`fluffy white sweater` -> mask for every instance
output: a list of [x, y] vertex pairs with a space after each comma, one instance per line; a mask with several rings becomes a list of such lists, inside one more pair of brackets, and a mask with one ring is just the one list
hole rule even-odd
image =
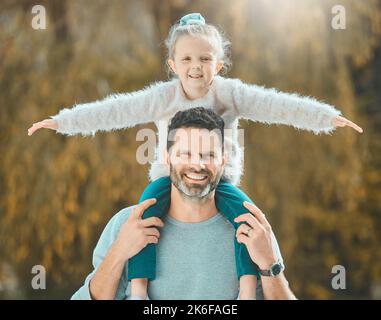
[[108, 131], [132, 127], [139, 124], [154, 122], [157, 126], [159, 139], [155, 154], [155, 160], [151, 165], [149, 176], [151, 181], [170, 174], [163, 163], [162, 152], [166, 149], [167, 131], [167, 126], [170, 120], [177, 111], [198, 107], [211, 108], [225, 120], [225, 128], [231, 129], [232, 135], [226, 137], [226, 149], [228, 153], [228, 158], [223, 177], [233, 184], [238, 186], [243, 170], [243, 146], [239, 145], [237, 136], [238, 120], [242, 118], [269, 124], [285, 124], [300, 129], [310, 130], [316, 134], [332, 132], [335, 128], [332, 124], [332, 119], [341, 113], [332, 106], [318, 101], [310, 97], [303, 97], [296, 94], [285, 93], [255, 85], [248, 85], [237, 79], [225, 78], [217, 75], [213, 80], [210, 90], [204, 97], [194, 100], [186, 99], [180, 80], [176, 77], [170, 81], [155, 83], [141, 90], [130, 93], [113, 94], [102, 100], [89, 103], [76, 105], [70, 109], [63, 109], [57, 115], [50, 117], [58, 122], [58, 133], [69, 135], [94, 135], [97, 130]]

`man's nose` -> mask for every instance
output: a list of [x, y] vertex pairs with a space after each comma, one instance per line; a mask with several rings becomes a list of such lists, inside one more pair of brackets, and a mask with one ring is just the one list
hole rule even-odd
[[205, 169], [206, 167], [205, 162], [202, 160], [200, 160], [199, 165], [201, 169]]
[[201, 158], [203, 157], [197, 156], [193, 156], [191, 159], [191, 165], [196, 167], [199, 168], [204, 169], [206, 168], [206, 164], [204, 159]]

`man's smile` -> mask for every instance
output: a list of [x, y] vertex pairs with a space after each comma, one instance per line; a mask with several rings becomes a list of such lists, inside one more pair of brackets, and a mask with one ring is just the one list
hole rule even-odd
[[183, 177], [187, 178], [185, 179], [194, 183], [203, 182], [208, 179], [208, 175], [195, 173], [187, 173], [183, 175], [185, 176]]

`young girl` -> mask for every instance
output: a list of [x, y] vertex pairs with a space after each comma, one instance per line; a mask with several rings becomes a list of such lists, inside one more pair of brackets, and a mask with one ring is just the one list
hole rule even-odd
[[[242, 205], [245, 200], [254, 203], [237, 187], [242, 173], [242, 149], [238, 143], [237, 135], [238, 119], [243, 118], [269, 124], [285, 124], [317, 133], [330, 133], [338, 126], [349, 126], [362, 133], [361, 128], [352, 122], [340, 116], [341, 112], [329, 105], [310, 98], [243, 83], [238, 79], [223, 78], [217, 74], [221, 71], [226, 71], [230, 63], [228, 58], [230, 43], [216, 27], [206, 23], [203, 17], [197, 12], [183, 17], [170, 30], [166, 43], [168, 54], [167, 62], [174, 77], [169, 81], [156, 83], [136, 92], [111, 95], [100, 101], [77, 105], [70, 109], [63, 109], [55, 116], [34, 124], [28, 131], [29, 135], [41, 128], [48, 128], [69, 136], [78, 134], [87, 135], [93, 134], [98, 130], [110, 131], [114, 129], [126, 128], [154, 121], [158, 128], [159, 139], [154, 162], [151, 166], [150, 175], [151, 184], [147, 187], [140, 199], [139, 203], [149, 198], [156, 198], [157, 202], [145, 212], [143, 218], [154, 216], [162, 217], [169, 209], [171, 184], [168, 170], [164, 163], [163, 152], [166, 148], [167, 134], [167, 125], [172, 116], [178, 111], [201, 106], [212, 109], [224, 119], [226, 128], [232, 130], [231, 138], [226, 137], [225, 149], [228, 156], [222, 181], [216, 189], [216, 205], [220, 212], [225, 215], [235, 228], [239, 226], [233, 219], [248, 210]], [[154, 280], [156, 268], [156, 248], [154, 244], [150, 244], [137, 255], [128, 261], [128, 280], [131, 280], [131, 296], [146, 299], [148, 280]], [[255, 290], [258, 273], [256, 265], [252, 262], [245, 246], [235, 240], [237, 275], [240, 282], [239, 299], [255, 299]]]

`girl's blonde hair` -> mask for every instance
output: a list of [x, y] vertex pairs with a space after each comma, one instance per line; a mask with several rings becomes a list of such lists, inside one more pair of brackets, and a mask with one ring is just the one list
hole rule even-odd
[[171, 27], [167, 38], [165, 41], [165, 45], [167, 49], [167, 54], [166, 61], [169, 75], [174, 75], [173, 72], [167, 63], [168, 59], [174, 59], [174, 55], [176, 42], [181, 36], [187, 35], [196, 37], [200, 37], [208, 41], [214, 49], [217, 56], [218, 61], [222, 60], [224, 63], [220, 73], [225, 74], [229, 70], [232, 64], [230, 58], [230, 54], [231, 44], [222, 31], [218, 29], [214, 25], [208, 24], [196, 24], [192, 23], [184, 25], [180, 25], [180, 20]]

